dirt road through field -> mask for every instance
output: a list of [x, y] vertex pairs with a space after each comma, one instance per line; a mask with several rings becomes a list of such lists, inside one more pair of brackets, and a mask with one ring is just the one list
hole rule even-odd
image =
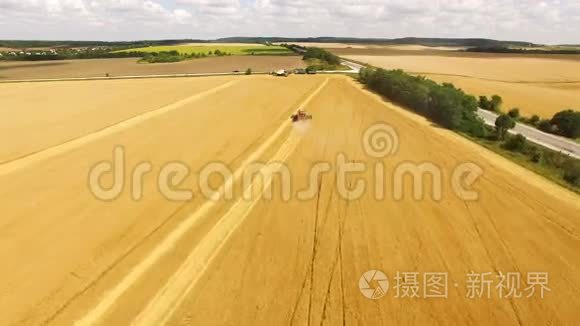
[[[117, 128], [89, 141], [0, 174], [0, 260], [6, 268], [0, 269], [0, 325], [158, 325], [453, 324], [494, 325], [573, 324], [578, 316], [580, 230], [579, 197], [455, 134], [376, 97], [343, 75], [279, 77], [253, 76], [221, 80], [206, 89], [197, 89], [179, 99], [167, 98], [143, 121]], [[114, 200], [98, 200], [87, 183], [89, 171], [101, 161], [114, 162], [114, 148], [123, 148], [123, 177], [106, 174], [99, 181], [106, 188], [121, 180], [126, 185]], [[188, 201], [170, 200], [160, 181], [165, 167], [178, 161], [188, 167], [185, 179], [170, 183], [168, 190], [192, 193]], [[390, 280], [384, 296], [372, 301], [359, 288], [362, 275], [371, 270], [381, 270]], [[521, 274], [520, 298], [499, 298], [497, 273]], [[426, 298], [429, 274], [446, 275], [446, 297]], [[479, 274], [492, 280], [489, 299], [484, 284], [481, 296], [470, 297], [470, 274]], [[409, 172], [399, 179], [400, 167], [418, 166], [424, 163], [435, 170], [419, 180]], [[151, 170], [142, 176], [142, 196], [135, 200], [135, 168], [149, 162]], [[300, 107], [313, 114], [314, 120], [293, 126], [287, 118]], [[550, 275], [543, 299], [529, 276], [539, 273]], [[458, 170], [467, 167], [480, 172], [476, 179], [454, 178]], [[387, 137], [369, 142], [370, 130], [387, 130]], [[46, 134], [52, 140], [37, 148], [42, 153], [63, 138]], [[121, 121], [115, 109], [100, 121]], [[126, 101], [121, 97], [109, 104], [121, 110]], [[208, 197], [204, 181], [221, 197]], [[258, 175], [246, 180], [245, 173], [252, 165]], [[222, 172], [205, 178], [208, 166]], [[135, 90], [135, 94], [147, 101], [147, 90]], [[71, 86], [60, 83], [52, 91]], [[528, 298], [530, 286], [537, 291]], [[376, 280], [368, 286], [379, 288]]]

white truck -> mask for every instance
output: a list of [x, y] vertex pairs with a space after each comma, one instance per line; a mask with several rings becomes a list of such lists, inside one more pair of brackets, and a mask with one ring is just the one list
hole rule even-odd
[[283, 69], [279, 70], [278, 70], [273, 73], [276, 76], [280, 76], [280, 77], [282, 76], [287, 77], [289, 76], [289, 72]]

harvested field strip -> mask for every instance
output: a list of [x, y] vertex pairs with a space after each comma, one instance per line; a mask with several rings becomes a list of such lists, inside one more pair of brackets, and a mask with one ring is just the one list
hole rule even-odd
[[[0, 120], [0, 162], [5, 162], [49, 148], [122, 121], [173, 103], [190, 96], [224, 84], [233, 79], [230, 77], [213, 77], [201, 79], [194, 78], [174, 79], [161, 79], [90, 81], [0, 84], [0, 105], [4, 118]], [[24, 96], [28, 100], [24, 106], [21, 101]]]
[[235, 81], [231, 81], [222, 85], [204, 92], [197, 94], [191, 96], [174, 103], [155, 110], [141, 114], [93, 132], [68, 141], [64, 143], [48, 148], [5, 162], [0, 162], [0, 176], [22, 169], [52, 157], [57, 156], [77, 148], [79, 148], [89, 143], [110, 135], [136, 126], [147, 120], [167, 113], [180, 108], [192, 102], [225, 89], [235, 84]]

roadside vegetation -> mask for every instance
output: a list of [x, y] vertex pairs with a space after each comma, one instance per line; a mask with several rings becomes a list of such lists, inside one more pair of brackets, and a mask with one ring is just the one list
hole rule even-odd
[[503, 99], [498, 95], [493, 95], [490, 100], [485, 96], [480, 96], [479, 99], [479, 107], [484, 110], [493, 111], [497, 113], [501, 113], [501, 107], [503, 103]]
[[313, 71], [338, 71], [345, 70], [343, 71], [350, 70], [350, 68], [349, 67], [339, 64], [338, 65], [330, 64], [328, 62], [318, 59], [307, 59], [303, 61], [305, 61], [307, 66], [306, 70]]
[[421, 76], [412, 76], [401, 70], [391, 70], [364, 68], [360, 71], [359, 80], [371, 89], [397, 103], [407, 107], [416, 112], [449, 129], [463, 132], [478, 137], [486, 137], [486, 132], [483, 121], [477, 115], [478, 103], [476, 98], [467, 94], [448, 83], [440, 85], [433, 81]]
[[[521, 116], [519, 108], [513, 108], [506, 114], [511, 118], [518, 122], [524, 123], [528, 125], [536, 128], [544, 132], [572, 139], [573, 140], [580, 138], [580, 111], [569, 109], [564, 110], [557, 113], [550, 119], [542, 119], [536, 115], [529, 117]], [[502, 114], [502, 105], [503, 101], [501, 97], [495, 94], [490, 100], [485, 96], [480, 96], [479, 101], [479, 107], [485, 110], [491, 111]]]
[[468, 138], [493, 151], [500, 155], [505, 157], [534, 172], [545, 177], [566, 188], [580, 194], [580, 160], [575, 159], [563, 154], [535, 144], [529, 141], [522, 135], [508, 135], [504, 141], [499, 141], [493, 136], [494, 130], [487, 126], [490, 133], [490, 137], [482, 138], [463, 134]]
[[341, 64], [341, 59], [337, 56], [330, 52], [321, 48], [311, 47], [306, 49], [303, 56], [303, 60], [305, 60], [308, 66], [307, 70], [313, 71], [334, 70], [349, 70], [349, 68]]
[[580, 111], [569, 110], [565, 110], [555, 114], [551, 120], [543, 120], [535, 121], [538, 120], [534, 117], [527, 121], [528, 125], [529, 124], [535, 125], [540, 130], [562, 136], [569, 138], [574, 139], [580, 138]]
[[[568, 156], [529, 142], [523, 135], [511, 135], [507, 132], [516, 126], [516, 121], [519, 117], [519, 110], [512, 110], [507, 114], [501, 114], [497, 119], [494, 128], [485, 125], [483, 121], [476, 114], [478, 107], [483, 103], [486, 109], [501, 112], [502, 97], [495, 96], [490, 100], [481, 96], [479, 101], [473, 96], [467, 94], [450, 83], [439, 84], [422, 76], [412, 76], [401, 70], [390, 70], [370, 68], [363, 68], [358, 77], [359, 81], [366, 85], [369, 89], [400, 105], [404, 106], [444, 127], [455, 131], [506, 157], [510, 158], [524, 166], [580, 194], [580, 161]], [[552, 119], [551, 123], [560, 125], [567, 130], [574, 130], [576, 115], [567, 111]]]

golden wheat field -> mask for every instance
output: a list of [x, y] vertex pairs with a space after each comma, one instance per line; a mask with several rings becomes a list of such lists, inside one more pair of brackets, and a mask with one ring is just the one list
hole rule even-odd
[[558, 59], [491, 56], [483, 57], [475, 57], [423, 55], [395, 55], [385, 56], [363, 55], [345, 55], [350, 59], [368, 63], [375, 66], [390, 69], [402, 69], [413, 74], [425, 75], [439, 82], [451, 82], [469, 93], [477, 96], [498, 94], [504, 98], [504, 111], [515, 107], [519, 108], [524, 115], [531, 115], [535, 114], [548, 119], [555, 113], [565, 109], [577, 109], [580, 105], [580, 93], [577, 88], [580, 83], [580, 61]]
[[[295, 77], [251, 76], [0, 84], [0, 263], [0, 325], [306, 325], [381, 324], [502, 325], [573, 325], [578, 319], [580, 201], [577, 196], [457, 135], [370, 94], [349, 77], [328, 75]], [[400, 198], [392, 184], [399, 166], [428, 161], [440, 169], [441, 179], [404, 179]], [[383, 297], [373, 301], [362, 294], [361, 277], [375, 268], [384, 272], [391, 283]], [[498, 273], [521, 272], [520, 299], [500, 298], [496, 288]], [[494, 286], [489, 296], [470, 296], [469, 273], [491, 274]], [[423, 285], [427, 274], [446, 275], [446, 297], [427, 298]], [[419, 274], [417, 296], [405, 297], [395, 288], [398, 273]], [[367, 147], [369, 132], [378, 126], [389, 133], [391, 148], [387, 153]], [[457, 167], [477, 162], [478, 179], [453, 179]], [[204, 168], [212, 164], [233, 172], [209, 178], [210, 189], [202, 185]], [[542, 272], [550, 278], [543, 298], [530, 275]], [[289, 118], [299, 107], [311, 113], [314, 120], [292, 124]], [[160, 181], [167, 166], [178, 162], [188, 168], [166, 176], [169, 185]], [[108, 200], [94, 191], [95, 181], [103, 189], [120, 191]], [[258, 175], [243, 183], [242, 173], [258, 162]], [[355, 172], [343, 174], [344, 162], [364, 164]], [[90, 177], [97, 167], [112, 168], [95, 180]], [[329, 163], [323, 174], [312, 173], [323, 162]], [[457, 191], [457, 182], [469, 191], [469, 198]], [[366, 186], [357, 196], [344, 196], [362, 185]], [[425, 187], [425, 196], [414, 197], [414, 191]], [[530, 286], [538, 292], [527, 298]]]

